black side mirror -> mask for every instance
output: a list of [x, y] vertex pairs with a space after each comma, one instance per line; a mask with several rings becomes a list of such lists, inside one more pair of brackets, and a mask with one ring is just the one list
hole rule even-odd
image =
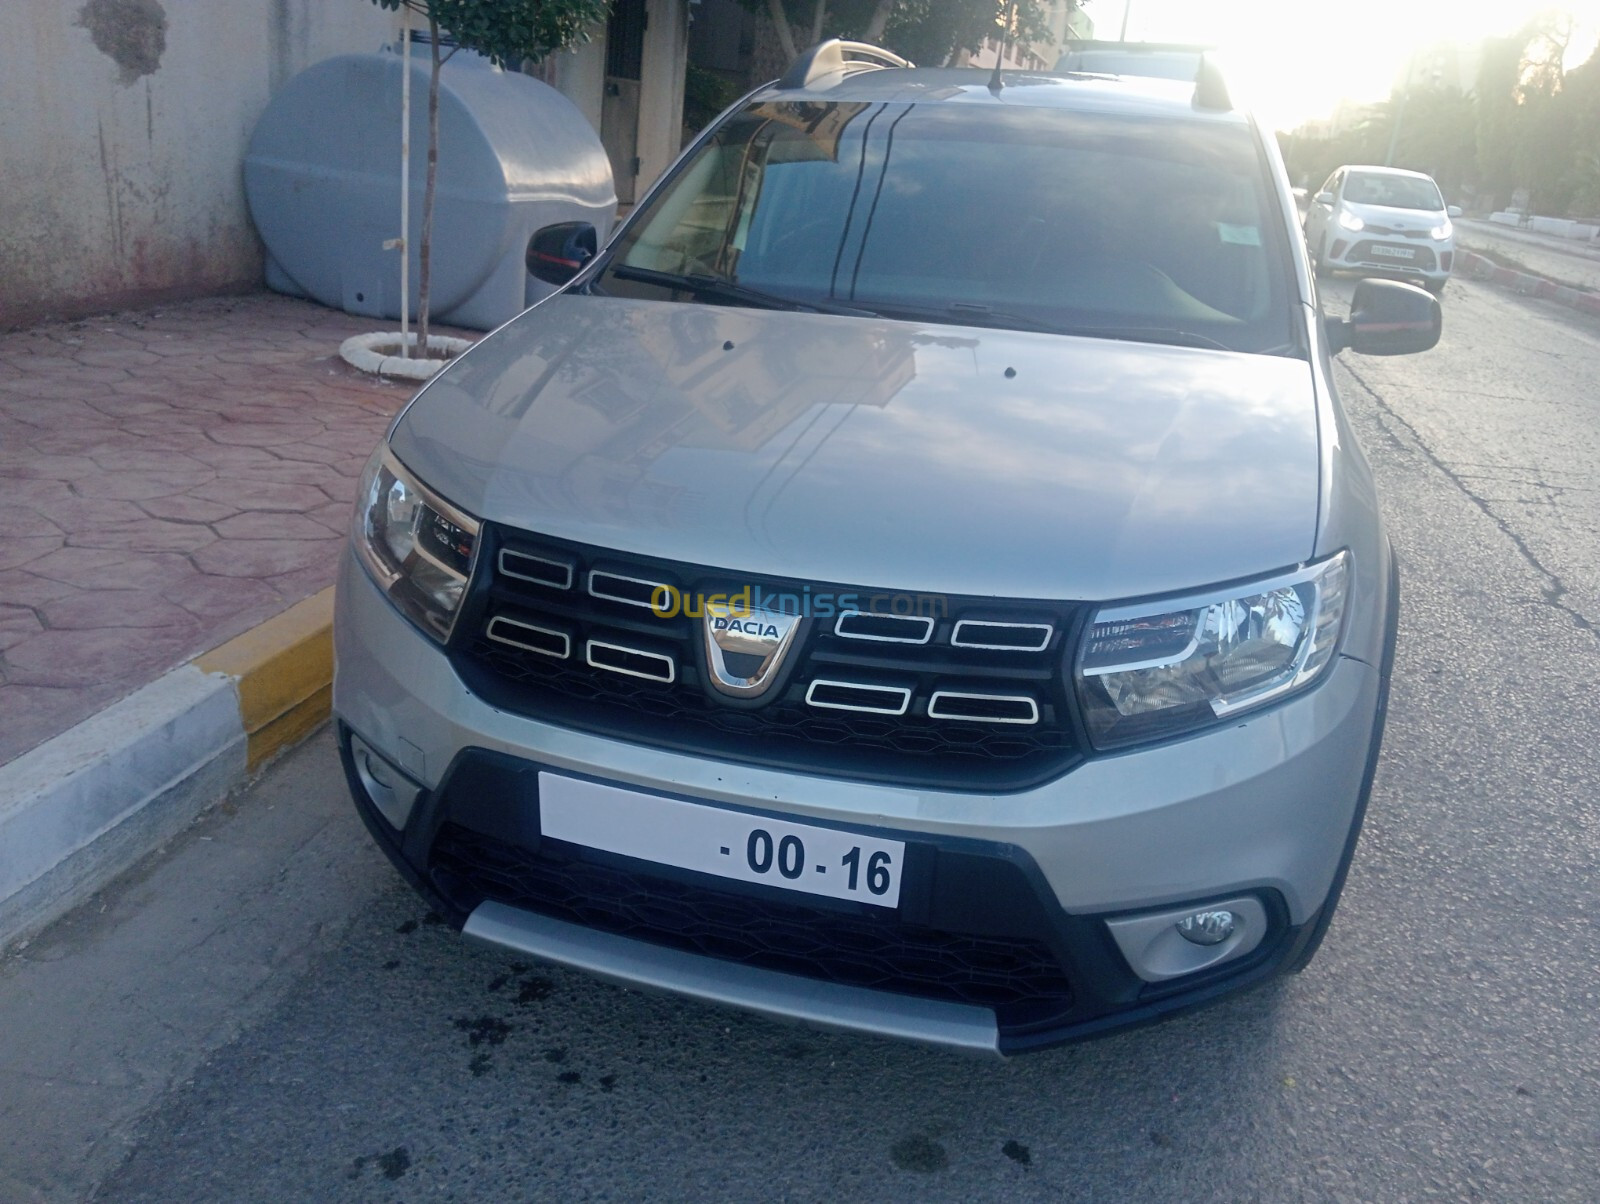
[[1331, 351], [1336, 354], [1347, 348], [1364, 355], [1400, 355], [1426, 351], [1436, 346], [1442, 331], [1442, 309], [1438, 299], [1420, 287], [1388, 280], [1363, 279], [1356, 285], [1349, 320], [1325, 319], [1325, 327]]
[[527, 270], [537, 279], [556, 286], [568, 284], [598, 251], [598, 235], [594, 226], [585, 222], [571, 222], [546, 226], [535, 232], [529, 242], [526, 253]]

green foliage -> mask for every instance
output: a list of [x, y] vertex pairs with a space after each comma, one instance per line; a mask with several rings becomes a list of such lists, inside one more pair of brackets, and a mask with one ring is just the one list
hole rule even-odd
[[[1009, 4], [1002, 0], [900, 0], [885, 29], [884, 39], [889, 46], [913, 61], [933, 65], [941, 64], [960, 51], [977, 51], [987, 39], [1000, 35]], [[1014, 40], [1027, 41], [1043, 37], [1047, 32], [1045, 5], [1038, 0], [1025, 0], [1017, 5], [1017, 27], [1013, 34]]]
[[1600, 49], [1585, 65], [1563, 73], [1562, 60], [1572, 35], [1572, 20], [1559, 12], [1541, 13], [1514, 36], [1487, 40], [1482, 44], [1474, 93], [1468, 95], [1446, 88], [1413, 87], [1404, 98], [1394, 97], [1361, 126], [1332, 139], [1315, 140], [1288, 134], [1279, 140], [1292, 181], [1315, 189], [1338, 164], [1385, 161], [1396, 120], [1400, 121], [1393, 164], [1427, 172], [1436, 178], [1450, 201], [1477, 197], [1476, 209], [1509, 207], [1515, 194], [1525, 189], [1534, 212], [1552, 216], [1600, 217]]
[[592, 28], [607, 18], [611, 0], [372, 0], [384, 8], [397, 12], [403, 5], [426, 17], [431, 16], [461, 47], [481, 53], [500, 66], [516, 69], [524, 59], [539, 60], [549, 53], [587, 42]]
[[716, 72], [690, 64], [686, 69], [683, 122], [686, 131], [696, 132], [703, 128], [741, 95], [740, 87]]
[[[892, 0], [883, 33], [875, 42], [921, 65], [939, 66], [958, 51], [976, 51], [986, 38], [997, 37], [1010, 4], [1008, 0]], [[880, 0], [827, 0], [822, 36], [858, 39], [866, 35]], [[1016, 37], [1024, 41], [1042, 37], [1047, 30], [1047, 0], [1018, 0]], [[780, 0], [791, 25], [809, 32], [815, 16], [816, 0]], [[768, 0], [738, 0], [744, 8], [759, 14], [769, 12]]]

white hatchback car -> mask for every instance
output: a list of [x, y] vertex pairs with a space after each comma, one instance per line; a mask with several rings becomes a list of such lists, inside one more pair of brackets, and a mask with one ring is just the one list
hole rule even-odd
[[1452, 271], [1454, 256], [1454, 227], [1451, 219], [1461, 215], [1459, 207], [1446, 206], [1436, 182], [1426, 174], [1389, 167], [1348, 165], [1336, 169], [1312, 200], [1304, 224], [1307, 245], [1318, 272], [1356, 269], [1369, 274], [1376, 272], [1418, 282], [1436, 293], [1442, 292]]

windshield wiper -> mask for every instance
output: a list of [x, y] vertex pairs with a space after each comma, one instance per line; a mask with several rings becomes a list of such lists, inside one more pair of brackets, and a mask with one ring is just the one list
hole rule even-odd
[[1180, 329], [1136, 326], [1102, 327], [1078, 326], [1061, 326], [1060, 333], [1085, 337], [1102, 338], [1163, 344], [1226, 351], [1237, 350], [1212, 337], [1195, 332]]
[[700, 296], [708, 296], [742, 302], [763, 308], [868, 317], [879, 316], [871, 310], [819, 301], [803, 300], [769, 293], [719, 277], [706, 274], [681, 274], [625, 265], [612, 265], [609, 272], [621, 279], [653, 284], [668, 288], [690, 291]]
[[902, 305], [898, 303], [881, 304], [873, 302], [887, 316], [935, 318], [986, 327], [1015, 329], [1043, 333], [1155, 343], [1229, 351], [1236, 349], [1208, 336], [1183, 329], [1137, 326], [1095, 326], [1052, 322], [975, 303], [955, 302], [942, 306]]

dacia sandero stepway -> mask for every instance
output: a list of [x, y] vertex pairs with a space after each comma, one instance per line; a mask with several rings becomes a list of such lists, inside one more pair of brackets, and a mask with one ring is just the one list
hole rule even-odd
[[1368, 467], [1339, 406], [1329, 356], [1426, 350], [1440, 337], [1439, 303], [1403, 282], [1362, 281], [1348, 319], [1323, 315], [1274, 138], [1230, 103], [1224, 79], [1203, 60], [1195, 80], [918, 69], [870, 47], [827, 42], [719, 117], [606, 242], [576, 222], [539, 230], [527, 248], [530, 271], [563, 287], [479, 343], [432, 381], [400, 415], [366, 469], [338, 590], [334, 706], [348, 785], [373, 836], [410, 882], [469, 937], [612, 979], [813, 1023], [1010, 1054], [1189, 1009], [1306, 964], [1326, 931], [1356, 845], [1380, 743], [1397, 620], [1397, 578]]

